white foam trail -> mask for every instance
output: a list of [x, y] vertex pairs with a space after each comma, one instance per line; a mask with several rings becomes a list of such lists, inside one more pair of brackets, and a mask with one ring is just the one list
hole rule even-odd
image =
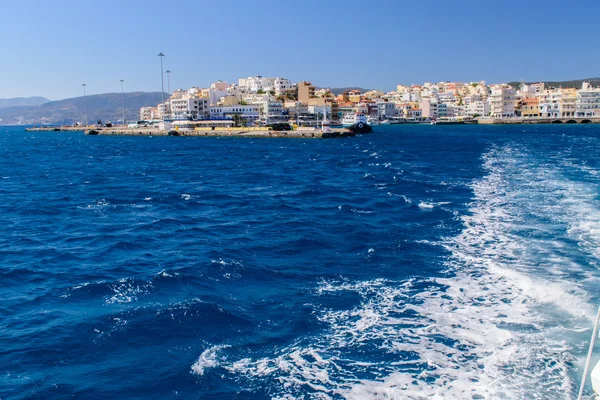
[[[467, 214], [462, 217], [463, 231], [443, 244], [451, 255], [448, 262], [448, 277], [428, 280], [414, 278], [402, 283], [379, 279], [361, 282], [336, 281], [322, 282], [316, 293], [320, 296], [343, 295], [345, 291], [359, 297], [358, 305], [348, 309], [315, 309], [316, 317], [327, 327], [321, 335], [300, 339], [293, 345], [276, 349], [272, 355], [257, 359], [221, 360], [219, 365], [244, 381], [268, 378], [276, 386], [272, 391], [294, 399], [311, 393], [311, 398], [384, 399], [571, 399], [579, 381], [573, 371], [584, 351], [594, 313], [588, 288], [575, 277], [593, 273], [572, 253], [583, 250], [593, 259], [600, 240], [595, 229], [600, 210], [586, 186], [569, 180], [555, 171], [556, 165], [542, 165], [525, 151], [517, 148], [506, 147], [491, 150], [484, 158], [485, 176], [473, 183], [474, 200]], [[579, 250], [563, 237], [577, 241]]]

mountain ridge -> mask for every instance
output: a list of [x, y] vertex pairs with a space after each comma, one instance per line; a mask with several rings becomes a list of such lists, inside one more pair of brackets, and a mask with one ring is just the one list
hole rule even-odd
[[34, 96], [32, 97], [26, 97], [4, 98], [0, 98], [0, 108], [20, 107], [35, 106], [43, 104], [52, 101], [44, 97], [38, 96]]
[[[86, 118], [86, 109], [88, 123], [94, 123], [98, 120], [120, 123], [123, 117], [123, 104], [125, 109], [125, 121], [137, 121], [139, 117], [139, 111], [141, 107], [150, 106], [155, 106], [161, 102], [162, 97], [160, 92], [130, 92], [128, 93], [107, 93], [83, 96], [48, 102], [34, 106], [20, 106], [0, 108], [0, 125], [71, 125], [76, 122], [84, 123]], [[168, 94], [164, 92], [164, 99], [169, 98]]]

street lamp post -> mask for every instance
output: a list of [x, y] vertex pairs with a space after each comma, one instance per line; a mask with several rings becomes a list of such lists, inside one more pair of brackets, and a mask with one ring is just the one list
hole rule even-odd
[[121, 85], [122, 103], [122, 117], [123, 125], [125, 125], [125, 116], [124, 99], [124, 88], [123, 90], [124, 81], [122, 78], [120, 81]]
[[84, 104], [85, 116], [86, 128], [88, 125], [88, 118], [87, 109], [86, 92], [86, 88], [87, 84], [83, 83], [85, 84], [82, 84], [83, 89], [84, 93]]
[[[163, 63], [163, 57], [165, 56], [161, 51], [158, 56], [160, 57], [161, 63], [161, 97], [163, 106], [164, 108], [164, 82]], [[163, 122], [164, 120], [164, 115], [165, 113], [163, 111]]]
[[168, 89], [167, 93], [169, 94], [171, 93], [170, 90], [170, 77], [171, 71], [166, 69], [165, 74], [167, 74], [168, 84]]

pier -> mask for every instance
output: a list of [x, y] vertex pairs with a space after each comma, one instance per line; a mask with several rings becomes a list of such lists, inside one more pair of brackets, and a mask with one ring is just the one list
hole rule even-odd
[[162, 130], [157, 127], [142, 127], [138, 128], [116, 127], [107, 128], [105, 127], [36, 127], [32, 128], [27, 128], [26, 131], [48, 131], [63, 132], [82, 131], [87, 135], [111, 135], [134, 136], [181, 136], [204, 137], [237, 137], [260, 138], [328, 138], [351, 137], [356, 135], [344, 128], [331, 128], [330, 132], [325, 132], [321, 130], [309, 128], [286, 131], [278, 131], [265, 128], [226, 128], [183, 130]]

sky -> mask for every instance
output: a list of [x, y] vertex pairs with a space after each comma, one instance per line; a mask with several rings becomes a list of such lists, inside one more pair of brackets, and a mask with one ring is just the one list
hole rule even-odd
[[171, 70], [171, 88], [206, 87], [218, 80], [236, 83], [238, 78], [257, 75], [283, 77], [296, 81], [307, 80], [320, 87], [339, 87], [356, 86], [390, 91], [398, 84], [446, 81], [481, 81], [496, 83], [518, 80], [568, 80], [600, 76], [600, 53], [598, 49], [600, 1], [519, 0], [485, 1], [317, 0], [223, 0], [217, 1], [195, 0], [23, 0], [3, 2], [0, 17], [0, 34], [3, 52], [0, 67], [0, 98], [42, 96], [55, 100], [83, 95], [82, 83], [86, 83], [87, 94], [119, 92], [122, 78], [125, 92], [161, 90], [160, 52], [164, 53], [164, 70]]

